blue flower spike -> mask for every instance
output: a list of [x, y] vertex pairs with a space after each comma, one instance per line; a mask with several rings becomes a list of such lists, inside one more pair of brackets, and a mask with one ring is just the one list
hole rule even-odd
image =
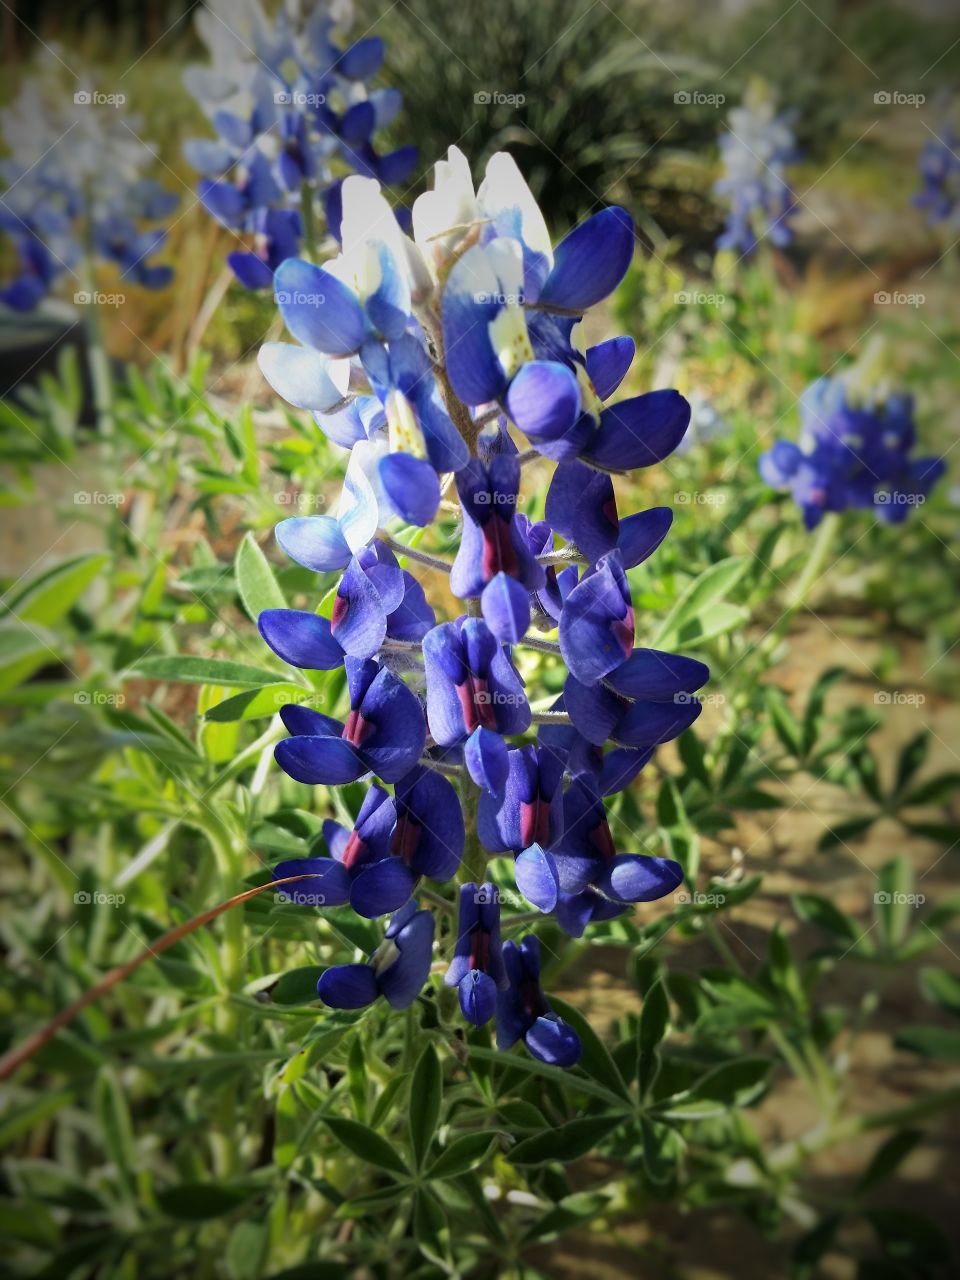
[[[386, 201], [368, 150], [375, 112], [362, 97], [329, 130], [351, 149], [359, 171], [338, 182], [330, 201], [343, 251], [321, 266], [293, 252], [274, 271], [277, 302], [293, 341], [265, 345], [259, 359], [267, 382], [343, 453], [344, 481], [340, 502], [326, 514], [285, 519], [276, 528], [278, 547], [302, 568], [324, 576], [325, 609], [265, 609], [257, 623], [276, 657], [313, 676], [323, 711], [306, 702], [281, 708], [286, 737], [275, 746], [276, 762], [296, 782], [325, 788], [366, 780], [366, 792], [352, 825], [326, 818], [322, 847], [276, 866], [275, 877], [304, 876], [285, 896], [322, 910], [347, 906], [366, 920], [392, 915], [382, 943], [365, 963], [335, 964], [320, 976], [318, 995], [333, 1008], [362, 1008], [382, 997], [395, 1008], [409, 1007], [430, 977], [435, 933], [432, 906], [445, 907], [457, 928], [438, 933], [446, 984], [457, 991], [462, 1016], [473, 1028], [495, 1023], [497, 1045], [504, 1051], [519, 1041], [542, 1062], [569, 1068], [581, 1057], [579, 1037], [553, 1011], [541, 988], [538, 936], [501, 941], [512, 920], [501, 912], [501, 889], [479, 871], [487, 856], [508, 856], [517, 893], [572, 937], [676, 891], [683, 874], [674, 860], [615, 849], [604, 801], [630, 785], [658, 748], [694, 723], [708, 669], [694, 658], [639, 646], [628, 572], [655, 552], [671, 528], [670, 508], [619, 512], [616, 475], [659, 462], [681, 442], [690, 406], [669, 388], [621, 396], [635, 350], [629, 338], [584, 345], [582, 314], [614, 291], [633, 257], [634, 227], [622, 209], [601, 210], [553, 246], [543, 216], [511, 156], [495, 154], [476, 189], [466, 159], [455, 147], [437, 167], [435, 188], [414, 203], [409, 236]], [[283, 170], [267, 169], [248, 154], [248, 185], [310, 181], [301, 130], [288, 122]], [[540, 459], [553, 468], [533, 517], [523, 509], [525, 466]], [[359, 75], [383, 53], [372, 46], [332, 65], [337, 75]], [[220, 120], [220, 134], [247, 154], [253, 145], [244, 123]], [[539, 649], [557, 666], [549, 690], [540, 686]], [[781, 450], [777, 461], [786, 475], [797, 459]], [[459, 616], [440, 611], [452, 599]]]

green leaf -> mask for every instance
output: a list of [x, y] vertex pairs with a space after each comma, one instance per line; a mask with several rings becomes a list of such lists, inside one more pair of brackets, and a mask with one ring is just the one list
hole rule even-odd
[[22, 622], [51, 627], [61, 620], [80, 598], [111, 558], [103, 553], [87, 553], [69, 559], [47, 568], [21, 587], [14, 596], [6, 601], [6, 607]]
[[641, 1120], [642, 1153], [645, 1171], [653, 1183], [661, 1185], [671, 1180], [676, 1174], [686, 1146], [682, 1137], [676, 1129], [643, 1116]]
[[899, 855], [882, 866], [877, 877], [878, 889], [874, 896], [875, 911], [884, 945], [888, 951], [893, 952], [901, 945], [910, 929], [911, 918], [916, 916], [917, 897], [913, 892], [913, 871], [911, 862], [903, 855]]
[[857, 1191], [861, 1193], [872, 1189], [889, 1177], [923, 1137], [923, 1132], [918, 1130], [904, 1130], [893, 1133], [877, 1150], [857, 1182]]
[[58, 661], [59, 653], [57, 637], [51, 632], [37, 625], [25, 626], [4, 620], [0, 625], [0, 694], [15, 688], [24, 682], [36, 671], [47, 663]]
[[639, 1053], [638, 1080], [641, 1094], [645, 1094], [655, 1078], [658, 1065], [657, 1047], [666, 1035], [669, 1024], [670, 1010], [669, 1001], [663, 982], [658, 980], [648, 991], [643, 1002], [638, 1025], [638, 1043]]
[[537, 1222], [529, 1230], [524, 1237], [524, 1243], [550, 1238], [583, 1223], [592, 1221], [600, 1215], [610, 1202], [609, 1196], [591, 1192], [581, 1192], [564, 1197]]
[[364, 1124], [346, 1118], [324, 1117], [324, 1121], [334, 1137], [342, 1146], [363, 1160], [396, 1175], [407, 1176], [406, 1166], [389, 1142]]
[[791, 901], [797, 915], [803, 922], [815, 925], [824, 930], [835, 934], [854, 943], [863, 931], [854, 919], [845, 914], [829, 899], [820, 895], [810, 894], [797, 894], [792, 897]]
[[95, 1090], [95, 1107], [107, 1154], [126, 1183], [131, 1185], [137, 1162], [132, 1122], [125, 1094], [112, 1070], [104, 1068], [99, 1072]]
[[315, 696], [311, 690], [289, 682], [278, 682], [264, 687], [244, 690], [227, 698], [208, 709], [204, 714], [204, 719], [216, 723], [225, 723], [271, 717], [287, 704], [308, 702]]
[[920, 975], [920, 985], [926, 999], [953, 1014], [960, 1015], [960, 978], [944, 969], [930, 966], [923, 969]]
[[745, 1106], [756, 1100], [763, 1091], [773, 1063], [769, 1058], [753, 1057], [737, 1059], [713, 1069], [690, 1089], [667, 1100], [660, 1114], [665, 1118], [688, 1120], [703, 1119], [718, 1115], [731, 1108]]
[[557, 1127], [521, 1140], [509, 1153], [508, 1159], [515, 1164], [539, 1164], [551, 1161], [567, 1162], [585, 1156], [610, 1132], [622, 1122], [623, 1117], [619, 1115], [607, 1116], [600, 1115], [570, 1121]]
[[829, 829], [823, 834], [818, 842], [818, 850], [826, 851], [838, 845], [845, 844], [863, 834], [877, 820], [878, 814], [872, 814], [865, 817], [859, 817], [840, 823]]
[[747, 616], [746, 611], [721, 603], [743, 575], [749, 564], [747, 557], [730, 557], [707, 568], [686, 588], [660, 627], [653, 640], [654, 647], [668, 649], [694, 644], [699, 639], [722, 633]]
[[0, 1147], [6, 1146], [22, 1134], [41, 1127], [43, 1122], [74, 1101], [75, 1095], [71, 1092], [44, 1093], [22, 1107], [9, 1110], [0, 1119]]
[[895, 1036], [895, 1046], [920, 1054], [925, 1057], [940, 1058], [950, 1061], [960, 1060], [960, 1030], [933, 1026], [913, 1026], [900, 1029]]
[[894, 793], [899, 796], [904, 790], [924, 763], [929, 753], [930, 735], [929, 730], [921, 730], [914, 738], [904, 745], [899, 754], [894, 786]]
[[[622, 1108], [625, 1104], [622, 1096], [573, 1071], [547, 1065], [536, 1059], [517, 1055], [506, 1055], [501, 1051], [470, 1046], [469, 1052], [470, 1058], [534, 1075], [576, 1092], [582, 1092], [602, 1099], [609, 1105]], [[556, 1005], [560, 1002], [554, 997], [552, 1002]]]
[[409, 1107], [409, 1128], [414, 1157], [418, 1168], [423, 1165], [438, 1123], [442, 1099], [443, 1083], [441, 1067], [434, 1046], [428, 1042], [418, 1060], [412, 1077]]
[[366, 1068], [364, 1040], [363, 1035], [359, 1033], [353, 1037], [348, 1054], [347, 1067], [348, 1089], [355, 1116], [361, 1123], [366, 1121], [368, 1079]]
[[494, 1138], [490, 1132], [466, 1134], [452, 1141], [441, 1153], [425, 1173], [429, 1179], [441, 1179], [459, 1176], [480, 1164], [490, 1148]]
[[581, 1042], [582, 1054], [578, 1066], [594, 1080], [623, 1100], [630, 1102], [630, 1093], [610, 1053], [590, 1024], [579, 1010], [556, 997], [552, 997], [551, 1002], [555, 1010], [576, 1032]]
[[185, 1221], [200, 1221], [221, 1216], [237, 1208], [255, 1194], [256, 1188], [248, 1185], [206, 1182], [202, 1183], [187, 1183], [156, 1191], [157, 1202], [162, 1211], [170, 1217]]
[[285, 676], [270, 670], [227, 660], [188, 655], [158, 656], [142, 658], [133, 668], [134, 674], [148, 679], [214, 685], [235, 688], [258, 687], [285, 682]]
[[260, 612], [267, 609], [282, 609], [287, 607], [286, 599], [276, 580], [273, 570], [255, 539], [252, 532], [248, 530], [238, 548], [235, 561], [235, 572], [238, 589], [243, 605], [252, 621], [256, 622]]

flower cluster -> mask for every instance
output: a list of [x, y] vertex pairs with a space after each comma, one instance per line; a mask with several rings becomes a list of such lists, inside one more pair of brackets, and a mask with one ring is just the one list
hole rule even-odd
[[755, 80], [749, 87], [742, 104], [730, 112], [727, 130], [720, 136], [719, 145], [724, 172], [713, 188], [729, 207], [724, 229], [717, 242], [718, 249], [729, 249], [746, 256], [753, 253], [762, 239], [767, 238], [774, 247], [786, 246], [792, 238], [790, 220], [796, 206], [786, 176], [787, 167], [797, 159], [797, 150], [789, 117], [777, 113], [775, 100], [765, 82]]
[[944, 460], [935, 456], [912, 457], [916, 442], [912, 396], [901, 392], [865, 391], [851, 370], [847, 374], [820, 378], [809, 386], [800, 401], [801, 443], [781, 440], [759, 458], [762, 478], [773, 487], [789, 488], [801, 510], [806, 528], [813, 529], [827, 512], [842, 512], [849, 508], [872, 509], [883, 522], [898, 523], [905, 519], [911, 507], [921, 504], [945, 470]]
[[140, 119], [122, 112], [122, 95], [109, 95], [90, 89], [66, 89], [55, 63], [56, 54], [51, 50], [34, 75], [25, 79], [17, 98], [0, 113], [0, 131], [7, 154], [0, 164], [0, 179], [6, 187], [0, 199], [0, 228], [12, 240], [20, 266], [16, 275], [0, 292], [0, 301], [18, 311], [30, 311], [47, 295], [62, 273], [75, 274], [74, 269], [83, 259], [111, 262], [119, 269], [122, 280], [159, 290], [171, 281], [173, 268], [150, 261], [164, 243], [166, 231], [151, 225], [166, 219], [178, 203], [177, 196], [143, 173], [155, 158], [149, 145], [139, 137]]
[[345, 46], [342, 33], [350, 24], [350, 5], [318, 6], [299, 22], [286, 7], [268, 21], [256, 0], [238, 6], [232, 2], [198, 9], [196, 23], [211, 55], [211, 65], [187, 68], [184, 82], [205, 111], [217, 135], [215, 139], [191, 139], [185, 145], [186, 160], [202, 175], [198, 193], [205, 207], [222, 225], [253, 238], [253, 248], [230, 253], [228, 261], [237, 279], [249, 289], [269, 287], [279, 263], [312, 246], [319, 199], [328, 231], [339, 240], [342, 180], [335, 171], [345, 169], [393, 186], [407, 179], [416, 163], [417, 149], [407, 145], [381, 156], [374, 147], [373, 134], [396, 118], [403, 99], [397, 90], [365, 88], [384, 60], [383, 41], [369, 36]]
[[[637, 646], [628, 571], [654, 553], [670, 527], [673, 512], [660, 506], [619, 518], [611, 475], [656, 463], [678, 446], [689, 421], [689, 405], [673, 390], [616, 399], [635, 349], [626, 337], [583, 346], [582, 313], [614, 291], [631, 261], [634, 228], [623, 209], [602, 209], [553, 246], [542, 214], [510, 155], [496, 154], [476, 191], [466, 158], [454, 147], [413, 209], [413, 239], [402, 233], [375, 180], [351, 175], [343, 184], [343, 252], [323, 268], [294, 258], [279, 265], [276, 280], [280, 310], [298, 344], [267, 343], [259, 357], [267, 381], [291, 404], [311, 411], [327, 438], [350, 452], [338, 514], [285, 519], [276, 530], [285, 554], [309, 570], [341, 573], [328, 615], [293, 609], [266, 609], [257, 620], [263, 639], [282, 660], [307, 670], [345, 669], [349, 709], [341, 720], [299, 704], [280, 712], [290, 735], [276, 746], [276, 759], [287, 775], [307, 784], [333, 785], [373, 777], [352, 830], [328, 821], [322, 834], [329, 854], [281, 863], [274, 874], [307, 876], [296, 887], [322, 906], [348, 905], [368, 919], [394, 912], [383, 942], [366, 963], [335, 966], [321, 976], [318, 994], [331, 1006], [356, 1008], [382, 995], [394, 1008], [412, 1004], [430, 971], [436, 929], [430, 909], [414, 905], [424, 881], [462, 881], [447, 984], [456, 988], [464, 1017], [478, 1027], [494, 1017], [501, 1047], [520, 1041], [550, 1064], [571, 1065], [580, 1056], [577, 1036], [552, 1010], [541, 989], [538, 939], [501, 942], [501, 889], [481, 874], [488, 854], [510, 858], [517, 889], [537, 913], [552, 913], [569, 936], [676, 890], [684, 871], [672, 859], [616, 850], [604, 801], [627, 786], [661, 745], [694, 722], [708, 669], [693, 659]], [[401, 529], [432, 524], [448, 491], [459, 499], [459, 541], [452, 563], [399, 540]], [[540, 650], [567, 668], [563, 691], [539, 709], [521, 674]], [[441, 574], [463, 614], [440, 621], [406, 562]], [[522, 476], [545, 461], [554, 464], [539, 521], [519, 510]], [[431, 889], [425, 900], [442, 907], [444, 898]], [[510, 428], [527, 438], [520, 453]]]
[[926, 210], [928, 221], [933, 225], [941, 224], [955, 230], [960, 216], [960, 138], [950, 119], [944, 119], [935, 136], [928, 140], [921, 151], [919, 165], [923, 186], [913, 197], [915, 206]]

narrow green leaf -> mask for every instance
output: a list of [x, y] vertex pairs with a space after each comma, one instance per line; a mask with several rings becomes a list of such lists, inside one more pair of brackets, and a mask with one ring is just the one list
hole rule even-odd
[[574, 1120], [524, 1139], [511, 1149], [507, 1157], [513, 1164], [537, 1164], [553, 1161], [567, 1162], [588, 1154], [603, 1138], [623, 1121], [623, 1115], [600, 1115]]
[[238, 548], [235, 561], [235, 575], [241, 600], [251, 620], [255, 622], [260, 612], [267, 609], [282, 609], [287, 607], [286, 599], [276, 580], [273, 570], [255, 539], [252, 532], [248, 530]]
[[418, 1060], [412, 1077], [409, 1107], [409, 1128], [414, 1157], [418, 1167], [423, 1165], [438, 1123], [442, 1099], [443, 1083], [441, 1067], [434, 1046], [428, 1042]]
[[363, 1160], [395, 1175], [407, 1176], [406, 1166], [389, 1142], [364, 1124], [346, 1118], [324, 1117], [324, 1121], [334, 1137], [341, 1145]]
[[285, 682], [286, 676], [270, 670], [227, 660], [190, 655], [158, 656], [142, 658], [133, 668], [133, 673], [147, 679], [214, 685], [235, 688], [258, 687]]
[[456, 1139], [447, 1146], [427, 1170], [426, 1176], [431, 1179], [441, 1179], [459, 1176], [480, 1164], [490, 1148], [494, 1139], [490, 1132], [466, 1134]]

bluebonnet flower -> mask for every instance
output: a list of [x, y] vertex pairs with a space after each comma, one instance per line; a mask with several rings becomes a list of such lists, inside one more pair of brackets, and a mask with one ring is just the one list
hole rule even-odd
[[580, 1059], [582, 1047], [575, 1031], [552, 1011], [540, 985], [540, 944], [535, 935], [527, 935], [518, 945], [509, 940], [503, 946], [503, 956], [509, 985], [497, 995], [497, 1046], [503, 1051], [522, 1039], [530, 1054], [547, 1064], [566, 1068], [575, 1065]]
[[871, 391], [859, 387], [858, 370], [816, 380], [800, 399], [801, 443], [779, 440], [759, 458], [762, 479], [776, 488], [788, 488], [800, 508], [807, 529], [816, 527], [826, 512], [840, 513], [848, 509], [871, 509], [883, 523], [901, 523], [912, 507], [922, 504], [946, 468], [943, 459], [933, 456], [913, 456], [916, 443], [912, 396], [897, 392]]
[[0, 134], [7, 154], [0, 163], [0, 180], [6, 189], [0, 197], [0, 230], [12, 239], [19, 262], [19, 274], [0, 291], [0, 299], [15, 310], [31, 311], [64, 275], [76, 277], [79, 262], [107, 262], [119, 269], [120, 280], [153, 289], [164, 288], [172, 278], [172, 268], [152, 261], [164, 245], [166, 231], [151, 225], [164, 221], [178, 204], [177, 196], [143, 174], [155, 157], [150, 144], [140, 139], [141, 119], [120, 110], [124, 101], [88, 88], [67, 92], [61, 78], [62, 59], [49, 47], [13, 102], [0, 113]]
[[334, 240], [340, 239], [344, 172], [352, 172], [393, 185], [406, 181], [416, 164], [417, 148], [406, 146], [382, 155], [375, 148], [373, 134], [396, 118], [402, 99], [395, 89], [368, 89], [365, 83], [378, 73], [384, 58], [383, 41], [373, 36], [345, 44], [350, 6], [338, 6], [337, 14], [320, 5], [300, 22], [284, 7], [270, 20], [254, 0], [246, 0], [239, 13], [230, 5], [221, 17], [198, 9], [197, 27], [210, 52], [210, 66], [187, 68], [184, 82], [205, 111], [218, 137], [189, 140], [185, 145], [186, 159], [201, 175], [199, 193], [204, 206], [225, 227], [252, 238], [252, 248], [229, 253], [228, 261], [240, 283], [252, 289], [269, 287], [280, 264], [303, 251], [314, 252], [313, 224], [323, 221]]
[[728, 128], [718, 140], [724, 173], [713, 188], [729, 206], [725, 227], [717, 242], [718, 249], [730, 249], [742, 255], [751, 255], [764, 238], [776, 247], [785, 247], [793, 237], [790, 221], [796, 207], [787, 176], [787, 168], [799, 157], [789, 116], [777, 113], [773, 91], [763, 82], [758, 80], [751, 83], [741, 105], [730, 112]]
[[949, 229], [955, 229], [960, 218], [960, 135], [946, 112], [934, 135], [927, 140], [920, 154], [919, 168], [923, 186], [913, 197], [914, 206], [925, 210], [930, 225], [942, 225]]
[[499, 993], [508, 986], [500, 935], [500, 906], [498, 888], [491, 882], [485, 882], [478, 891], [476, 883], [468, 882], [460, 887], [457, 935], [453, 956], [444, 978], [446, 985], [457, 987], [461, 1009], [465, 1018], [476, 1026], [484, 1025], [495, 1014]]
[[431, 964], [434, 933], [434, 919], [429, 911], [417, 909], [411, 900], [393, 916], [385, 931], [384, 940], [366, 963], [338, 965], [326, 969], [319, 978], [317, 988], [320, 999], [331, 1008], [352, 1009], [365, 1007], [381, 996], [395, 1009], [402, 1010], [412, 1005], [427, 979]]
[[[671, 528], [669, 508], [618, 513], [614, 474], [662, 459], [682, 439], [690, 409], [678, 392], [662, 390], [612, 402], [634, 356], [633, 342], [617, 338], [583, 348], [581, 312], [615, 288], [632, 256], [633, 231], [623, 211], [602, 211], [553, 247], [542, 216], [510, 156], [494, 156], [478, 192], [462, 155], [454, 147], [437, 169], [436, 188], [414, 203], [412, 240], [402, 230], [374, 179], [351, 174], [341, 186], [343, 252], [322, 267], [294, 258], [279, 265], [274, 283], [281, 312], [296, 343], [267, 343], [259, 360], [268, 382], [293, 405], [311, 413], [326, 438], [347, 453], [344, 494], [335, 514], [283, 520], [276, 536], [286, 554], [313, 572], [340, 574], [328, 617], [298, 609], [266, 610], [258, 618], [261, 634], [279, 658], [309, 671], [345, 667], [349, 710], [342, 719], [299, 705], [282, 708], [287, 737], [274, 750], [279, 767], [298, 781], [329, 786], [368, 777], [370, 786], [352, 830], [328, 820], [323, 832], [329, 855], [281, 863], [276, 875], [308, 874], [297, 891], [374, 919], [402, 905], [373, 964], [336, 966], [321, 977], [320, 998], [345, 1008], [369, 1003], [383, 990], [379, 975], [402, 962], [404, 930], [429, 913], [415, 909], [422, 881], [472, 877], [485, 853], [512, 855], [516, 888], [571, 936], [675, 890], [684, 873], [671, 859], [616, 850], [604, 801], [629, 785], [661, 745], [694, 722], [708, 669], [695, 659], [637, 646], [628, 572], [654, 553]], [[462, 1014], [477, 1027], [495, 1017], [498, 1045], [522, 1042], [539, 1059], [568, 1067], [580, 1057], [577, 1035], [552, 1013], [540, 987], [538, 940], [502, 944], [498, 889], [461, 883], [456, 933], [440, 933], [453, 952], [445, 981], [458, 990]], [[455, 492], [459, 529], [452, 561], [403, 540], [411, 525], [427, 528]], [[524, 677], [530, 650], [545, 649], [567, 669], [561, 696], [531, 701]], [[538, 521], [519, 509], [525, 464], [540, 457], [555, 464]], [[464, 612], [451, 620], [439, 618], [414, 574], [420, 565], [445, 576], [444, 591]], [[434, 927], [422, 924], [426, 950], [403, 976], [407, 1004], [426, 977]], [[510, 433], [516, 428], [534, 447], [521, 453]]]

